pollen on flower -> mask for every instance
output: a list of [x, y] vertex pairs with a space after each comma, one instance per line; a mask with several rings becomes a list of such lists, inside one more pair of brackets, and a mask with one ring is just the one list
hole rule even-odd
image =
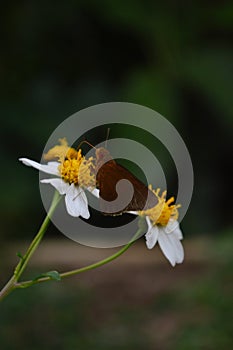
[[87, 160], [82, 155], [80, 148], [78, 151], [71, 147], [69, 147], [66, 138], [62, 139], [58, 139], [60, 144], [55, 146], [49, 150], [45, 155], [44, 153], [44, 159], [48, 161], [48, 160], [57, 159], [61, 163], [58, 168], [60, 172], [62, 179], [66, 182], [70, 184], [75, 183], [73, 184], [85, 187], [95, 188], [96, 184], [93, 159], [92, 157]]
[[57, 145], [52, 148], [43, 156], [45, 160], [49, 161], [50, 160], [56, 159], [61, 162], [63, 161], [68, 151], [72, 149], [73, 150], [76, 152], [77, 152], [76, 150], [69, 147], [67, 142], [66, 138], [63, 138], [58, 140], [60, 144], [61, 145]]
[[158, 199], [158, 204], [154, 207], [150, 209], [143, 211], [139, 212], [139, 215], [144, 215], [149, 217], [153, 225], [159, 225], [166, 226], [170, 218], [177, 220], [178, 218], [179, 213], [178, 212], [178, 208], [182, 205], [178, 205], [172, 204], [174, 201], [174, 197], [172, 197], [168, 200], [166, 202], [166, 191], [163, 192], [161, 196], [159, 195], [160, 189], [155, 190], [154, 191], [150, 185], [149, 188], [157, 197]]
[[89, 187], [93, 189], [96, 187], [95, 168], [93, 160], [93, 157], [91, 157], [87, 160], [83, 157], [84, 158], [82, 161], [80, 165], [79, 172], [79, 185], [83, 187]]
[[165, 227], [170, 219], [171, 218], [175, 220], [179, 219], [178, 218], [179, 213], [178, 212], [178, 208], [182, 206], [180, 205], [171, 204], [175, 201], [174, 197], [172, 197], [167, 201], [165, 202], [160, 216], [157, 221], [156, 224], [159, 224]]
[[87, 161], [81, 153], [81, 148], [77, 151], [71, 147], [67, 152], [64, 160], [59, 167], [59, 170], [64, 181], [70, 183], [84, 187], [95, 187], [95, 177], [93, 169], [94, 165], [93, 164], [93, 158], [89, 158]]

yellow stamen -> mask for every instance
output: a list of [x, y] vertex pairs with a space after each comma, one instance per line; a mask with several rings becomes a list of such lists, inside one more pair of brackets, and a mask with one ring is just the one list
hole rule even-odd
[[150, 185], [149, 188], [157, 197], [159, 202], [155, 207], [144, 211], [139, 212], [139, 215], [144, 215], [149, 217], [153, 225], [159, 225], [166, 226], [170, 218], [177, 220], [178, 218], [178, 208], [182, 205], [178, 205], [172, 204], [173, 205], [170, 204], [174, 202], [174, 197], [172, 197], [166, 201], [166, 191], [163, 192], [161, 196], [159, 196], [160, 189], [155, 190], [154, 191]]
[[79, 172], [79, 185], [83, 187], [89, 187], [93, 189], [96, 187], [95, 168], [93, 160], [93, 157], [90, 157], [90, 158], [86, 160], [84, 156], [83, 159], [80, 165]]
[[[44, 159], [48, 161], [51, 160], [56, 159], [61, 162], [63, 161], [69, 149], [72, 149], [70, 148], [69, 147], [66, 138], [62, 138], [64, 139], [59, 139], [59, 141], [60, 145], [57, 145], [52, 148], [45, 154], [44, 155]], [[75, 152], [77, 151], [73, 149]]]
[[94, 162], [92, 157], [87, 160], [85, 158], [81, 153], [81, 148], [78, 151], [73, 148], [70, 148], [65, 138], [62, 139], [59, 139], [60, 145], [56, 145], [51, 149], [44, 155], [44, 159], [49, 160], [56, 159], [56, 157], [61, 164], [59, 167], [59, 170], [61, 174], [62, 179], [70, 184], [73, 183], [80, 186], [84, 187], [88, 187], [95, 188]]

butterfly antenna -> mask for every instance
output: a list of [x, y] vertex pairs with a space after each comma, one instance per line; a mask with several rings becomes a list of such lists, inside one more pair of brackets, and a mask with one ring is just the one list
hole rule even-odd
[[95, 149], [96, 149], [96, 147], [86, 140], [84, 140], [78, 145], [77, 149], [79, 149], [80, 148], [82, 144], [86, 143], [87, 144], [91, 147]]
[[107, 148], [107, 142], [109, 138], [110, 132], [110, 128], [108, 128], [107, 131], [105, 143], [105, 148]]

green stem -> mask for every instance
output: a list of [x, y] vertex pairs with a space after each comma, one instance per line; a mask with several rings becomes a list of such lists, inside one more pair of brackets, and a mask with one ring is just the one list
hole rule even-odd
[[17, 283], [19, 279], [24, 271], [30, 259], [34, 253], [43, 237], [47, 229], [50, 222], [50, 219], [55, 209], [61, 198], [61, 197], [57, 191], [56, 191], [53, 198], [50, 208], [41, 226], [39, 231], [33, 240], [24, 256], [22, 257], [21, 257], [20, 261], [15, 268], [13, 276], [10, 279], [0, 292], [0, 300], [1, 300], [17, 287]]
[[11, 291], [17, 287], [15, 287], [16, 279], [15, 281], [15, 277], [14, 274], [2, 289], [0, 292], [0, 300], [1, 300], [7, 296], [7, 295], [11, 293]]
[[15, 275], [17, 282], [20, 277], [24, 271], [28, 263], [28, 262], [34, 253], [42, 239], [47, 229], [50, 222], [50, 219], [55, 210], [57, 205], [60, 201], [61, 197], [57, 191], [56, 190], [49, 210], [43, 222], [39, 231], [33, 240], [28, 249], [26, 253], [17, 266], [14, 275]]
[[[143, 233], [142, 228], [139, 228], [135, 235], [133, 237], [130, 241], [130, 242], [117, 252], [110, 256], [104, 259], [97, 262], [78, 269], [73, 270], [66, 272], [60, 274], [60, 279], [65, 278], [71, 276], [97, 268], [108, 263], [112, 261], [121, 255], [127, 250], [128, 250], [138, 237]], [[27, 281], [19, 283], [16, 284], [16, 288], [26, 288], [34, 284], [36, 284], [52, 280], [50, 277], [45, 277], [35, 280]]]

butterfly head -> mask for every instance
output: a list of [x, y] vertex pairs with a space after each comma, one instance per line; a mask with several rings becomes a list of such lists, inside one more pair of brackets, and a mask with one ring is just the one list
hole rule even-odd
[[108, 161], [111, 160], [112, 160], [112, 158], [108, 150], [103, 147], [101, 147], [96, 149], [96, 157], [97, 163], [99, 163], [103, 164]]

